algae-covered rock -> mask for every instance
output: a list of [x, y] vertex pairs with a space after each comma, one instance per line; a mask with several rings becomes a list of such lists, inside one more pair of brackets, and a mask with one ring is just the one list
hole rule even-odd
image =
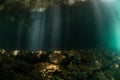
[[65, 62], [66, 56], [64, 55], [60, 52], [55, 52], [51, 54], [50, 53], [49, 58], [51, 63], [58, 64], [63, 62], [64, 60]]

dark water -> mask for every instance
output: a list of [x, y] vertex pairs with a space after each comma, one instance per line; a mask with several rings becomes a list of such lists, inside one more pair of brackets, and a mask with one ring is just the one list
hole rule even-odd
[[[62, 8], [61, 11], [61, 31], [60, 43], [59, 47], [53, 48], [56, 49], [72, 49], [89, 48], [95, 48], [95, 47], [100, 45], [101, 44], [100, 41], [101, 40], [99, 35], [98, 34], [97, 26], [95, 17], [94, 13], [95, 14], [90, 4], [86, 4], [88, 5], [70, 7], [66, 6], [60, 7]], [[30, 17], [31, 13], [27, 12], [25, 14], [21, 14], [17, 15], [15, 13], [12, 15], [8, 13], [9, 14], [4, 14], [2, 11], [0, 14], [0, 48], [11, 49], [18, 49], [27, 50], [28, 44], [28, 35], [30, 31], [31, 21], [32, 23], [32, 18]], [[50, 19], [51, 15], [49, 15], [49, 8], [47, 11], [42, 14], [45, 14], [46, 16], [45, 23], [46, 31], [44, 35], [45, 37], [44, 42], [44, 46], [41, 48], [38, 47], [37, 49], [51, 49], [50, 40], [51, 40], [50, 33], [53, 32], [49, 29], [51, 29], [51, 25], [48, 24], [50, 24], [49, 17]], [[37, 14], [40, 12], [34, 12], [36, 13], [32, 13], [33, 14]], [[23, 20], [23, 24], [22, 22]]]

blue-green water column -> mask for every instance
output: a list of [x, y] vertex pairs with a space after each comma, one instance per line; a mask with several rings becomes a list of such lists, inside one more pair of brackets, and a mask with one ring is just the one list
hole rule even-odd
[[120, 51], [120, 0], [116, 0], [115, 5], [114, 3], [115, 15], [113, 15], [114, 17], [113, 21], [114, 20], [113, 22], [115, 23], [111, 26], [113, 26], [115, 36], [116, 42], [116, 46], [119, 51]]
[[110, 0], [112, 1], [108, 3], [110, 7], [109, 11], [112, 15], [110, 16], [112, 17], [110, 21], [111, 22], [111, 26], [109, 27], [111, 27], [113, 31], [113, 35], [111, 36], [112, 40], [111, 38], [112, 41], [108, 43], [113, 45], [111, 46], [118, 51], [120, 51], [120, 0]]
[[93, 5], [95, 13], [97, 19], [98, 29], [99, 30], [98, 33], [100, 36], [98, 37], [102, 40], [100, 40], [103, 46], [107, 47], [113, 50], [119, 51], [120, 53], [120, 0], [90, 0], [93, 2], [94, 6]]

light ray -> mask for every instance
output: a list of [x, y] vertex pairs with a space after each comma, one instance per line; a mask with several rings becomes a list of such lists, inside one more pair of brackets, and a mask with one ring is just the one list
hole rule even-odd
[[103, 14], [102, 14], [100, 2], [96, 0], [91, 0], [92, 5], [94, 13], [96, 19], [97, 31], [99, 33], [97, 33], [100, 40], [100, 41], [99, 41], [101, 45], [102, 42], [101, 41], [103, 41], [103, 34], [104, 36], [103, 32], [104, 34], [103, 29], [103, 20], [102, 22], [103, 18]]
[[52, 28], [51, 26], [52, 32], [52, 37], [51, 35], [52, 39], [51, 42], [52, 40], [51, 44], [52, 48], [51, 46], [52, 49], [57, 48], [61, 47], [60, 46], [60, 41], [61, 37], [60, 39], [61, 33], [61, 9], [59, 5], [55, 5], [55, 7], [54, 5], [51, 12], [51, 16], [54, 17], [50, 19], [52, 19]]
[[35, 12], [33, 15], [33, 23], [32, 21], [30, 32], [28, 33], [29, 35], [29, 39], [28, 37], [29, 41], [28, 39], [29, 43], [28, 44], [29, 50], [37, 50], [42, 48], [43, 46], [43, 42], [44, 44], [43, 39], [44, 39], [43, 36], [45, 31], [44, 27], [45, 29], [45, 24], [44, 26], [45, 22], [45, 13], [43, 12]]

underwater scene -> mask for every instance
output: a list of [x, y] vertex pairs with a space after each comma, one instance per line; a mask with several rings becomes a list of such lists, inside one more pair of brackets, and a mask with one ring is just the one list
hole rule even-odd
[[0, 0], [0, 80], [120, 80], [120, 0]]

